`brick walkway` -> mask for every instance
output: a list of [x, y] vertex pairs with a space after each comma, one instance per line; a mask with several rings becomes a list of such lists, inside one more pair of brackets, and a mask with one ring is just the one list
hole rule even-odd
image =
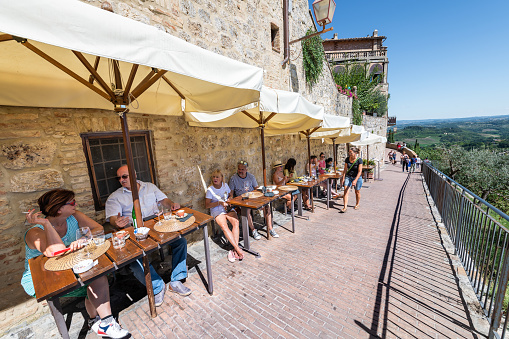
[[193, 289], [193, 294], [186, 298], [167, 294], [164, 305], [158, 309], [159, 317], [150, 319], [146, 298], [120, 313], [120, 323], [131, 331], [134, 338], [206, 338], [287, 338], [346, 337], [359, 338], [381, 337], [392, 338], [474, 338], [483, 336], [474, 330], [464, 302], [458, 291], [455, 272], [443, 247], [427, 202], [419, 174], [402, 174], [399, 166], [387, 165], [382, 174], [383, 181], [366, 183], [362, 191], [361, 208], [356, 211], [352, 208], [355, 201], [352, 193], [348, 213], [339, 214], [340, 204], [327, 211], [322, 203], [318, 202], [316, 213], [311, 215], [309, 221], [297, 219], [295, 235], [279, 227], [280, 238], [269, 241], [263, 239], [253, 243], [253, 248], [263, 254], [261, 260], [247, 255], [243, 261], [232, 264], [227, 261], [225, 252], [218, 256], [213, 265], [215, 291], [213, 297], [207, 294], [198, 274], [192, 273], [186, 284]]
[[[249, 255], [241, 262], [229, 263], [226, 258], [226, 251], [212, 242], [213, 258], [214, 295], [209, 297], [194, 264], [186, 285], [192, 288], [194, 294], [185, 298], [167, 293], [164, 305], [158, 308], [158, 317], [153, 319], [149, 316], [147, 298], [143, 296], [143, 288], [132, 278], [117, 280], [117, 288], [112, 288], [113, 306], [121, 307], [119, 317], [121, 324], [131, 332], [134, 338], [336, 338], [476, 338], [485, 337], [474, 329], [472, 319], [466, 311], [468, 302], [459, 293], [456, 271], [450, 263], [454, 260], [445, 250], [429, 208], [420, 175], [401, 173], [400, 166], [387, 165], [382, 174], [383, 181], [365, 183], [362, 192], [361, 209], [354, 211], [355, 198], [352, 192], [348, 213], [338, 213], [343, 204], [337, 204], [329, 211], [321, 201], [316, 203], [316, 214], [308, 213], [310, 220], [296, 219], [296, 234], [289, 233], [291, 222], [280, 222], [284, 227], [277, 227], [280, 239], [252, 241], [253, 248], [261, 253], [262, 258], [257, 259]], [[22, 324], [4, 338], [38, 337], [54, 338], [59, 336], [50, 314], [37, 320]], [[74, 313], [69, 321], [71, 338], [97, 338], [96, 334], [86, 333], [81, 313]], [[205, 265], [195, 260], [203, 260], [203, 244], [195, 244], [189, 247], [188, 263], [197, 262], [199, 269], [205, 276]], [[116, 300], [128, 300], [127, 294], [135, 301], [129, 307]]]

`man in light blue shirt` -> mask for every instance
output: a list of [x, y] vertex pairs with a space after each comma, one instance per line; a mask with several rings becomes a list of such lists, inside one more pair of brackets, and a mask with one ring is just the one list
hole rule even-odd
[[[247, 172], [248, 164], [246, 161], [239, 161], [237, 165], [238, 166], [237, 173], [232, 176], [229, 182], [229, 187], [234, 193], [234, 197], [242, 195], [244, 193], [252, 191], [258, 186], [258, 184], [253, 174]], [[272, 237], [277, 238], [280, 236], [272, 229], [272, 217], [270, 212], [269, 205], [263, 207], [266, 224], [269, 232]], [[261, 239], [261, 236], [255, 228], [252, 219], [251, 213], [248, 213], [248, 224], [251, 230], [253, 238], [257, 240]]]
[[[119, 228], [123, 228], [129, 225], [130, 219], [132, 215], [133, 203], [128, 169], [126, 164], [117, 170], [117, 176], [122, 186], [110, 195], [107, 200], [105, 205], [106, 213], [106, 219], [113, 225]], [[187, 258], [187, 242], [185, 238], [180, 238], [171, 244], [172, 252], [172, 267], [171, 280], [168, 286], [169, 290], [184, 296], [191, 294], [191, 290], [182, 284], [181, 280], [185, 279], [187, 275], [186, 256]], [[181, 208], [179, 204], [173, 202], [153, 184], [137, 181], [141, 209], [143, 217], [147, 217], [158, 213], [157, 202], [161, 202], [165, 207], [175, 209]], [[163, 280], [150, 265], [150, 269], [156, 306], [162, 305], [164, 299], [165, 289], [165, 284]], [[134, 275], [142, 284], [145, 284], [142, 262], [138, 260], [129, 265]]]

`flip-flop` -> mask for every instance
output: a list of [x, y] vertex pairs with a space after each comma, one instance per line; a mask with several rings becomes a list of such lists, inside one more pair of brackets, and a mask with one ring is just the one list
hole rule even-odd
[[354, 208], [354, 210], [358, 210], [360, 206], [358, 205], [357, 204]]
[[347, 212], [347, 208], [343, 208], [340, 212], [342, 213], [346, 213]]
[[236, 259], [235, 256], [234, 252], [231, 249], [228, 253], [227, 257], [228, 261], [232, 263], [235, 262]]

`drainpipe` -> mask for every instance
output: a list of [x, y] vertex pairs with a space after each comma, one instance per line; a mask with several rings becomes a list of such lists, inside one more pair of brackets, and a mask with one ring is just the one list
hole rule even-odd
[[284, 59], [281, 65], [284, 67], [287, 63], [289, 63], [290, 56], [289, 39], [289, 32], [288, 15], [289, 17], [288, 10], [288, 4], [289, 0], [283, 0], [283, 23], [284, 45]]

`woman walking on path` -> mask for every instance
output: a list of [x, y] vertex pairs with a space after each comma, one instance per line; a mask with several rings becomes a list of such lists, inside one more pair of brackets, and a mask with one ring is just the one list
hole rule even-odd
[[360, 157], [358, 159], [359, 149], [355, 147], [351, 147], [348, 153], [349, 155], [345, 160], [345, 166], [341, 180], [341, 185], [344, 186], [344, 193], [343, 197], [344, 201], [344, 208], [340, 211], [343, 213], [347, 212], [348, 196], [350, 187], [353, 186], [355, 191], [356, 200], [356, 204], [354, 208], [356, 211], [359, 207], [360, 201], [361, 196], [360, 191], [363, 181], [361, 176], [362, 172], [363, 161]]

